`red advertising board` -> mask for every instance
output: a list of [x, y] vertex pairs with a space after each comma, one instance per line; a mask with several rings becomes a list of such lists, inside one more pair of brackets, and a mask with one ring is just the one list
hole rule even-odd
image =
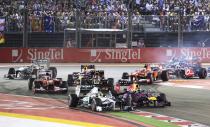
[[209, 63], [210, 61], [210, 48], [144, 48], [124, 49], [126, 48], [120, 49], [88, 49], [68, 48], [0, 48], [0, 63], [18, 63], [22, 62], [24, 63], [31, 62], [31, 60], [36, 59], [50, 59], [51, 62], [60, 63], [85, 63], [83, 62], [92, 63], [90, 62], [97, 63], [150, 63], [161, 63], [166, 62], [175, 56], [193, 57], [194, 56], [201, 58], [202, 62]]

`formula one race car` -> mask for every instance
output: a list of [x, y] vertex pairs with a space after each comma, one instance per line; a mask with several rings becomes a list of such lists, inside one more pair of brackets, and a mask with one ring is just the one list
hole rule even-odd
[[127, 94], [115, 95], [112, 94], [112, 86], [104, 85], [102, 86], [94, 87], [86, 94], [85, 95], [80, 93], [81, 91], [75, 93], [77, 94], [69, 94], [68, 100], [68, 104], [70, 108], [73, 107], [79, 107], [88, 108], [92, 110], [93, 111], [106, 111], [125, 110], [129, 110], [131, 106], [131, 96], [127, 96]]
[[136, 91], [131, 94], [132, 96], [132, 104], [136, 107], [160, 107], [171, 106], [171, 102], [168, 101], [165, 94], [163, 93], [156, 92], [149, 90], [140, 90]]
[[122, 75], [122, 79], [129, 79], [130, 77], [131, 82], [135, 81], [137, 83], [141, 83], [146, 82], [148, 84], [152, 84], [154, 80], [155, 81], [160, 80], [164, 81], [168, 81], [169, 79], [169, 77], [168, 70], [163, 70], [162, 67], [155, 66], [151, 67], [148, 63], [147, 65], [146, 63], [145, 68], [138, 70], [137, 70], [129, 75], [127, 72], [124, 72]]
[[47, 59], [43, 60], [33, 60], [31, 65], [29, 66], [25, 66], [17, 68], [18, 69], [13, 68], [9, 68], [8, 74], [6, 74], [5, 73], [4, 78], [15, 79], [29, 79], [32, 75], [36, 75], [37, 70], [42, 69], [46, 69], [46, 68], [53, 71], [53, 77], [56, 77], [57, 73], [57, 69], [54, 67], [49, 67], [49, 60], [45, 60]]
[[119, 94], [119, 93], [123, 93], [125, 90], [133, 92], [131, 91], [137, 91], [139, 88], [140, 87], [139, 84], [138, 84], [135, 82], [123, 79], [120, 79], [114, 87], [115, 92]]
[[115, 91], [117, 95], [128, 93], [126, 94], [131, 95], [132, 99], [131, 97], [132, 106], [137, 107], [160, 107], [169, 106], [172, 104], [166, 99], [166, 95], [163, 93], [161, 93], [149, 90], [144, 90], [140, 89], [140, 86], [136, 83], [128, 80], [122, 79], [118, 81], [118, 82], [115, 86]]
[[68, 74], [67, 82], [69, 86], [74, 86], [78, 85], [79, 82], [83, 83], [82, 84], [86, 83], [87, 85], [87, 82], [91, 83], [93, 82], [89, 80], [91, 80], [95, 78], [95, 79], [97, 78], [98, 80], [103, 79], [104, 79], [104, 71], [102, 70], [95, 70], [95, 65], [81, 65], [81, 72], [73, 72], [73, 74]]
[[170, 75], [174, 75], [178, 78], [185, 78], [183, 79], [198, 77], [201, 79], [205, 79], [207, 76], [207, 71], [205, 67], [204, 69], [201, 65], [201, 63], [199, 59], [200, 58], [193, 57], [195, 58], [191, 58], [182, 57], [178, 58], [173, 58], [169, 63], [165, 65], [168, 70]]
[[93, 65], [81, 65], [81, 72], [74, 72], [73, 74], [69, 74], [67, 80], [68, 85], [71, 87], [75, 87], [80, 86], [81, 88], [79, 89], [85, 93], [89, 92], [93, 87], [102, 85], [106, 84], [112, 86], [113, 86], [114, 82], [114, 79], [112, 78], [107, 78], [107, 80], [104, 76], [104, 71], [102, 70], [95, 70], [95, 66]]
[[[104, 91], [108, 91], [107, 90], [100, 90], [99, 87], [95, 87], [91, 89], [85, 96], [79, 97], [79, 95], [74, 94], [70, 94], [68, 99], [68, 103], [69, 107], [77, 107], [75, 106], [89, 108], [94, 111], [100, 111], [115, 110], [116, 101], [114, 99], [111, 93], [111, 92], [104, 93], [105, 92]], [[102, 93], [101, 91], [103, 91], [104, 92]]]
[[37, 68], [35, 67], [33, 65], [31, 66], [20, 67], [15, 70], [15, 68], [9, 68], [8, 74], [6, 74], [5, 73], [4, 78], [13, 79], [17, 78], [18, 79], [29, 79], [32, 73], [33, 73], [33, 69]]
[[53, 78], [53, 74], [52, 70], [38, 70], [37, 72], [37, 76], [35, 77], [30, 78], [28, 84], [29, 90], [33, 90], [34, 93], [64, 93], [64, 94], [68, 92], [68, 87], [67, 82], [62, 80], [62, 78]]

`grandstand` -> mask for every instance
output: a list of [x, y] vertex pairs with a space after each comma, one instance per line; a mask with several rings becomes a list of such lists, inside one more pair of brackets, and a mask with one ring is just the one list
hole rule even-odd
[[[0, 31], [4, 33], [5, 43], [0, 45], [0, 47], [20, 47], [24, 46], [24, 39], [26, 39], [27, 45], [29, 47], [64, 47], [69, 39], [64, 38], [67, 36], [65, 32], [66, 29], [75, 29], [75, 32], [70, 32], [71, 40], [74, 40], [73, 44], [67, 47], [83, 47], [81, 48], [90, 47], [98, 48], [111, 47], [116, 47], [116, 43], [126, 43], [131, 46], [140, 40], [143, 40], [144, 45], [147, 47], [176, 47], [181, 45], [183, 47], [192, 47], [203, 46], [199, 43], [205, 43], [205, 46], [210, 46], [209, 41], [210, 20], [209, 16], [210, 12], [210, 0], [1, 0], [0, 11], [0, 19], [4, 19], [6, 21], [0, 25], [4, 27], [4, 31]], [[92, 40], [94, 36], [102, 36], [105, 40], [96, 39], [97, 44], [105, 42], [107, 38], [114, 40], [115, 45], [110, 45], [110, 43], [90, 46], [88, 40]], [[109, 31], [100, 33], [100, 35], [96, 35], [94, 31], [102, 31], [105, 29], [111, 29], [112, 32], [116, 30], [120, 33], [115, 32], [112, 37], [109, 35]], [[90, 35], [84, 34], [83, 29], [89, 29]], [[134, 47], [139, 47], [135, 45]]]

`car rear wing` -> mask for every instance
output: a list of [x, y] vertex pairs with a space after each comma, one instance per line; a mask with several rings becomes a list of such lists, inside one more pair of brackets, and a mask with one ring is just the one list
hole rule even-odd
[[37, 60], [32, 60], [32, 64], [35, 65], [36, 65], [40, 67], [41, 65], [45, 65], [47, 69], [48, 67], [49, 69], [50, 64], [50, 60], [48, 59], [35, 59]]
[[121, 78], [118, 82], [118, 84], [124, 86], [128, 86], [132, 84], [134, 82], [126, 80], [121, 80]]
[[38, 79], [42, 78], [44, 76], [48, 76], [52, 78], [52, 70], [37, 70], [37, 75]]
[[81, 65], [81, 73], [82, 71], [82, 70], [95, 69], [95, 65]]

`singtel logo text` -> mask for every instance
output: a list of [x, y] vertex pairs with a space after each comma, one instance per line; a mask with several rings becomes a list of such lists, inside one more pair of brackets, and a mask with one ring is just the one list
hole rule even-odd
[[[96, 62], [96, 61], [100, 62], [104, 62], [103, 60], [121, 60], [119, 61], [124, 62], [128, 62], [128, 60], [140, 60], [141, 56], [141, 54], [140, 49], [135, 49], [137, 50], [133, 49], [102, 49], [100, 50], [96, 50], [97, 54], [98, 55], [95, 55], [93, 60], [92, 61], [92, 62]], [[102, 58], [102, 61], [99, 60], [101, 60]]]
[[64, 54], [63, 49], [59, 49], [49, 48], [48, 50], [44, 50], [32, 49], [28, 49], [28, 57], [30, 60], [37, 59], [43, 59], [58, 60], [63, 60], [64, 58]]
[[210, 58], [210, 51], [206, 48], [202, 48], [198, 50], [185, 49], [181, 49], [181, 56], [185, 56], [190, 58], [193, 57], [199, 57], [203, 59], [208, 58]]

